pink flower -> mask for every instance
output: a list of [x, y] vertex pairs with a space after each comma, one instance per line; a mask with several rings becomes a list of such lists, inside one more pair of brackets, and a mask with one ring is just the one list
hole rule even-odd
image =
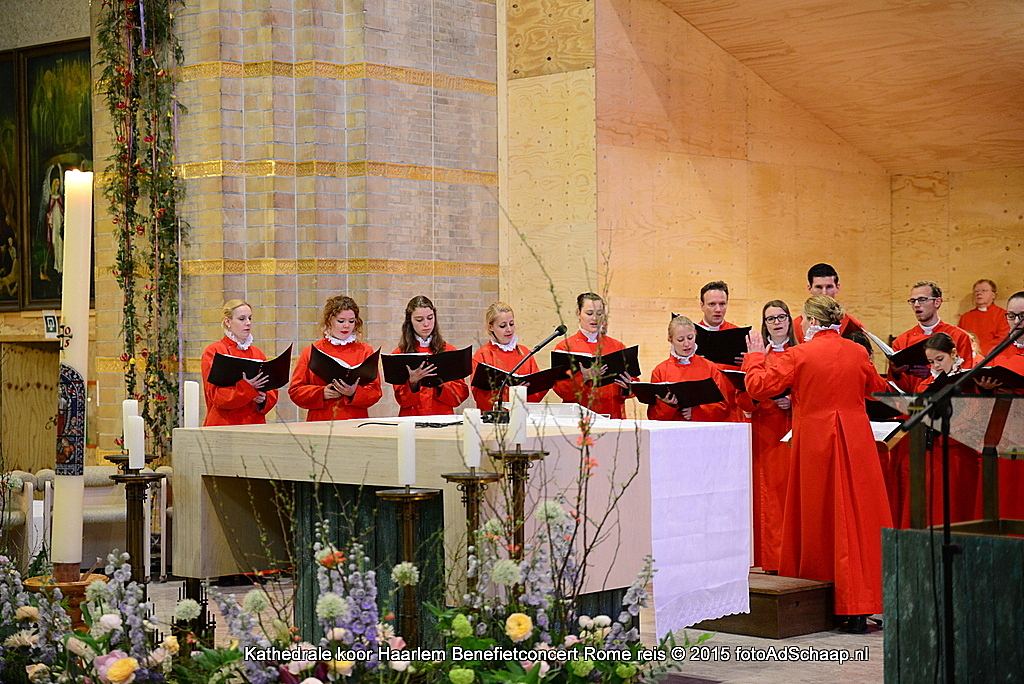
[[580, 640], [576, 635], [570, 634], [564, 638], [564, 645], [566, 648], [570, 648], [580, 641]]
[[390, 636], [387, 640], [390, 648], [394, 650], [401, 650], [406, 648], [406, 643], [403, 637], [399, 636]]
[[536, 662], [523, 660], [525, 661], [520, 661], [520, 665], [529, 673], [539, 662], [540, 667], [539, 670], [539, 675], [538, 679], [543, 679], [551, 667], [546, 661], [542, 660]]

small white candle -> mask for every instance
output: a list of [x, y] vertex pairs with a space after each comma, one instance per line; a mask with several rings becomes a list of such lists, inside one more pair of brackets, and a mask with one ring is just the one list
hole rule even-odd
[[199, 426], [199, 383], [194, 381], [184, 381], [184, 406], [183, 427], [188, 428], [195, 428]]
[[139, 402], [135, 399], [125, 399], [122, 403], [122, 429], [125, 435], [127, 435], [128, 418], [134, 416], [139, 416]]
[[527, 435], [527, 410], [526, 406], [527, 398], [527, 388], [523, 386], [511, 387], [509, 397], [511, 406], [508, 433], [508, 441], [505, 448], [513, 449], [515, 445], [524, 443]]
[[479, 468], [481, 460], [481, 436], [482, 422], [480, 409], [468, 408], [463, 411], [464, 418], [463, 433], [463, 458], [465, 465], [469, 468]]
[[414, 486], [416, 476], [415, 449], [415, 421], [401, 421], [398, 426], [398, 466], [399, 484], [403, 486]]
[[126, 420], [125, 440], [127, 447], [129, 456], [128, 465], [129, 469], [142, 469], [145, 465], [145, 423], [143, 418], [138, 416], [129, 416]]

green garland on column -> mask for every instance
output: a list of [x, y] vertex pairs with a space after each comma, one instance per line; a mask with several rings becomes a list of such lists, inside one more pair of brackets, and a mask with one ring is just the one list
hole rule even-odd
[[123, 355], [126, 395], [140, 398], [141, 412], [151, 430], [153, 453], [162, 458], [170, 455], [172, 429], [177, 425], [179, 353], [178, 349], [179, 273], [178, 247], [185, 227], [177, 214], [177, 205], [183, 195], [183, 187], [174, 170], [175, 121], [180, 108], [174, 95], [176, 67], [184, 61], [181, 47], [174, 33], [174, 10], [182, 6], [182, 0], [103, 0], [97, 33], [99, 62], [104, 66], [98, 86], [110, 111], [113, 152], [108, 160], [104, 193], [114, 225], [117, 252], [113, 275], [124, 295]]

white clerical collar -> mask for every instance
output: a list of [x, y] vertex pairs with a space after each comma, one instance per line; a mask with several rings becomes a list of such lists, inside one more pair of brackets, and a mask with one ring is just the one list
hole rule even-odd
[[788, 341], [787, 339], [780, 343], [777, 343], [773, 340], [769, 339], [768, 341], [770, 349], [775, 352], [783, 352]]
[[718, 331], [722, 329], [722, 324], [715, 326], [708, 325], [703, 319], [696, 324], [704, 329], [710, 331]]
[[[949, 375], [952, 375], [960, 372], [962, 367], [963, 362], [963, 358], [957, 358], [953, 365]], [[930, 369], [931, 377], [936, 378], [944, 371], [937, 371], [933, 369]]]
[[414, 335], [420, 347], [428, 347], [432, 340], [432, 335], [422, 339], [419, 335]]
[[497, 347], [501, 350], [505, 352], [511, 352], [516, 350], [518, 346], [518, 339], [515, 335], [508, 344], [502, 344], [498, 342], [492, 337], [490, 341], [493, 345]]
[[338, 338], [330, 334], [325, 332], [324, 337], [332, 346], [341, 346], [351, 344], [357, 340], [357, 336], [353, 333], [344, 338]]
[[979, 311], [983, 312], [987, 312], [989, 305], [986, 305], [982, 306], [980, 305], [976, 307]]
[[670, 357], [675, 358], [680, 365], [690, 365], [693, 357], [696, 353], [696, 344], [694, 347], [694, 352], [690, 355], [685, 357], [675, 353], [673, 348], [670, 347]]
[[941, 324], [941, 320], [937, 319], [935, 323], [931, 326], [926, 326], [919, 322], [919, 326], [926, 336], [931, 336], [936, 327]]
[[819, 332], [827, 330], [833, 330], [839, 333], [841, 327], [838, 323], [833, 325], [827, 326], [809, 325], [804, 338], [805, 342], [810, 340]]
[[1013, 344], [1016, 348], [1020, 349], [1024, 349], [1024, 335], [1013, 342]]
[[579, 331], [587, 340], [590, 344], [596, 344], [600, 335], [600, 331], [590, 333], [586, 331], [581, 328]]
[[225, 330], [225, 336], [232, 340], [240, 350], [246, 350], [253, 344], [254, 338], [250, 332], [245, 340], [240, 340], [232, 334], [229, 330]]

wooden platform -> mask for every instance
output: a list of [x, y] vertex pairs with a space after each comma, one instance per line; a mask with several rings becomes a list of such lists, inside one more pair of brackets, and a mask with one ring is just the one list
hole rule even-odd
[[750, 572], [749, 578], [750, 613], [733, 615], [699, 623], [695, 627], [700, 629], [767, 638], [778, 639], [831, 630], [834, 622], [831, 583]]

